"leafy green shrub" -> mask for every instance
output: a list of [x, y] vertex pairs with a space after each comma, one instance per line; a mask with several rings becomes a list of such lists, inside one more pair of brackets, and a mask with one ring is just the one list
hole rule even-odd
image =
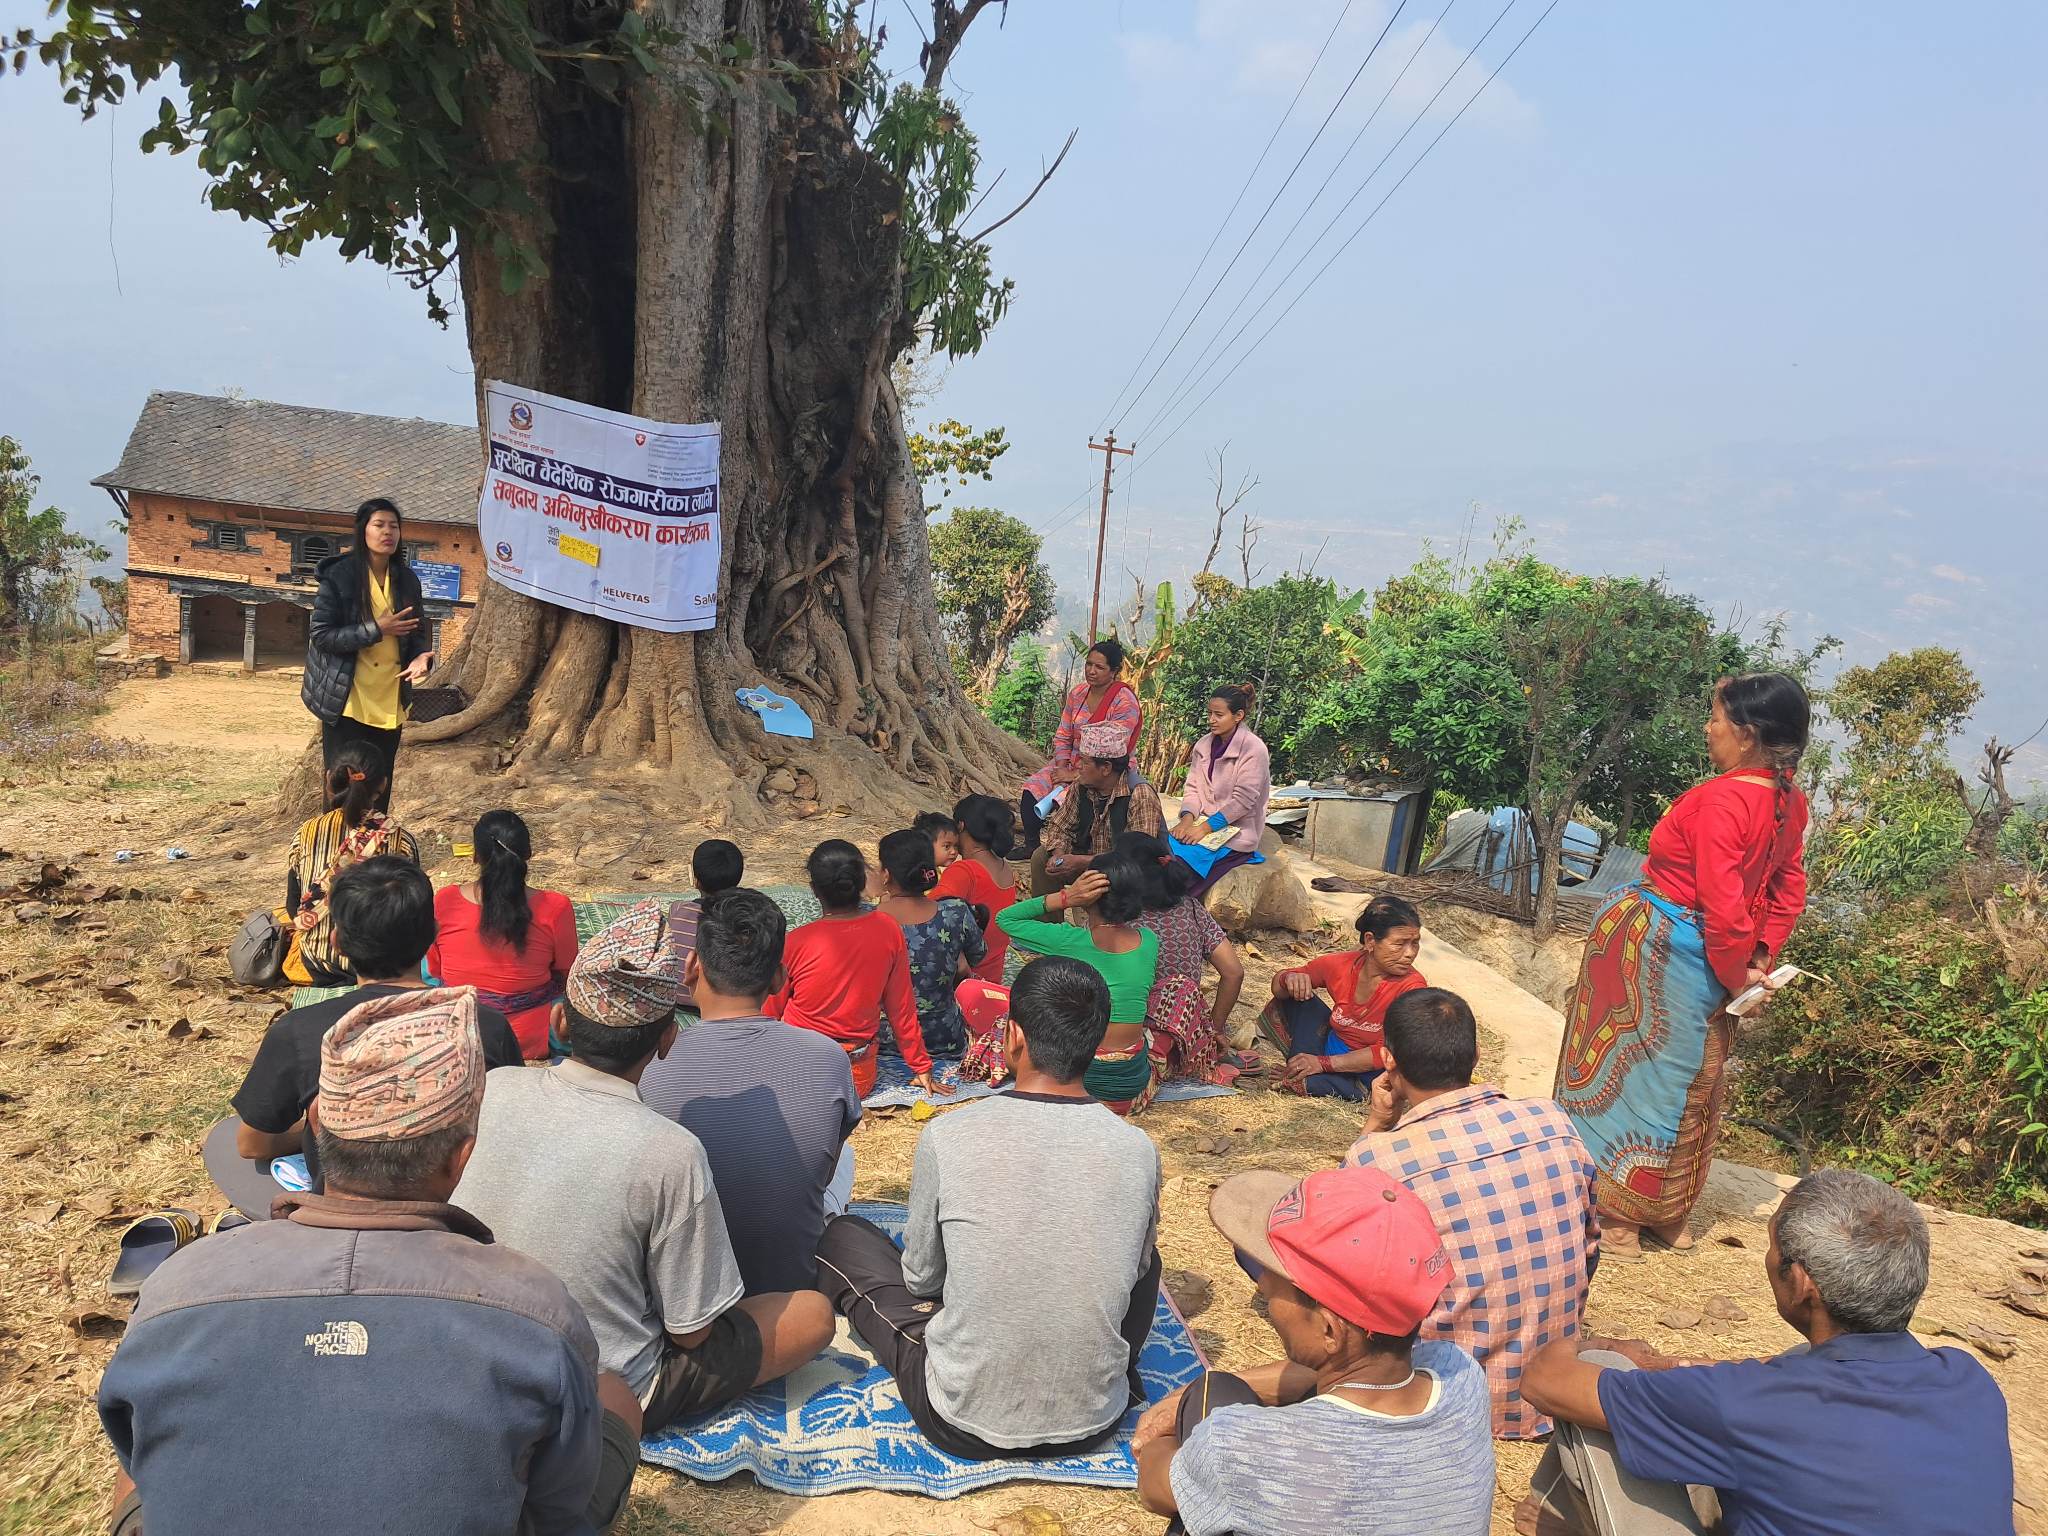
[[1891, 781], [1874, 789], [1860, 817], [1844, 820], [1825, 831], [1809, 854], [1808, 863], [1817, 885], [1884, 898], [1913, 895], [1925, 890], [1961, 861], [1970, 816], [1950, 786], [1936, 779], [1915, 777]]
[[1011, 662], [993, 689], [986, 710], [989, 719], [1003, 730], [1028, 738], [1042, 695], [1050, 691], [1043, 646], [1026, 639], [1015, 648]]
[[1865, 1167], [1924, 1199], [2023, 1221], [2048, 1218], [2048, 989], [2025, 991], [2009, 979], [1999, 949], [1961, 904], [1953, 914], [1933, 897], [1882, 903], [1868, 919], [1831, 920], [1824, 909], [1810, 907], [1789, 949], [1789, 959], [1826, 980], [1803, 981], [1777, 1001], [1739, 1047], [1735, 1097], [1744, 1110], [1798, 1131], [1822, 1161]]
[[1206, 731], [1206, 704], [1213, 688], [1251, 681], [1258, 686], [1258, 700], [1251, 726], [1271, 749], [1274, 782], [1287, 783], [1296, 766], [1288, 744], [1326, 680], [1334, 676], [1342, 650], [1328, 623], [1338, 606], [1337, 588], [1328, 580], [1290, 574], [1260, 588], [1240, 592], [1181, 621], [1174, 631], [1174, 651], [1161, 674], [1161, 701], [1167, 723], [1186, 739]]

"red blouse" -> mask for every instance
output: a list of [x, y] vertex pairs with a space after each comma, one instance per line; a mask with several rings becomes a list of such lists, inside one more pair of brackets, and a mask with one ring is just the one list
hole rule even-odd
[[1391, 1001], [1405, 993], [1429, 986], [1421, 971], [1412, 969], [1402, 978], [1381, 978], [1364, 998], [1357, 995], [1367, 959], [1362, 947], [1315, 957], [1297, 969], [1315, 985], [1328, 993], [1331, 1000], [1330, 1028], [1351, 1051], [1371, 1050], [1376, 1068], [1385, 1069], [1384, 1020]]
[[524, 948], [515, 950], [500, 939], [486, 939], [480, 931], [482, 908], [467, 899], [459, 885], [439, 889], [435, 899], [437, 936], [426, 960], [429, 972], [449, 986], [477, 986], [481, 1002], [505, 1012], [526, 1058], [545, 1060], [549, 1053], [550, 1016], [579, 948], [573, 905], [568, 897], [553, 890], [529, 889], [528, 900], [532, 919]]
[[984, 933], [987, 952], [982, 963], [971, 970], [973, 976], [989, 983], [1001, 985], [1011, 937], [995, 923], [996, 916], [1016, 902], [1021, 886], [1015, 882], [1007, 888], [997, 886], [992, 876], [973, 858], [963, 856], [945, 868], [930, 894], [934, 899], [952, 897], [968, 904], [986, 906], [990, 919]]
[[907, 946], [902, 927], [888, 915], [872, 909], [853, 919], [820, 918], [788, 932], [783, 959], [788, 975], [784, 989], [768, 998], [763, 1011], [788, 1023], [822, 1033], [843, 1046], [858, 1049], [876, 1041], [881, 1017], [886, 1014], [906, 1065], [915, 1073], [929, 1072], [931, 1064], [921, 1036]]
[[1699, 913], [1709, 966], [1732, 995], [1747, 985], [1747, 971], [1759, 944], [1773, 961], [1789, 937], [1805, 905], [1807, 883], [1803, 863], [1803, 841], [1810, 814], [1805, 796], [1795, 786], [1785, 794], [1783, 824], [1778, 823], [1776, 786], [1745, 771], [1710, 778], [1677, 798], [1650, 836], [1644, 875], [1659, 894]]

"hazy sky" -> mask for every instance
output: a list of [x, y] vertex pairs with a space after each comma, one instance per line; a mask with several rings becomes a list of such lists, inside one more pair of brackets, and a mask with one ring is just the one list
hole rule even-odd
[[[1249, 230], [1250, 247], [1119, 431], [1140, 453], [1123, 462], [1111, 529], [1116, 585], [1180, 577], [1206, 544], [1206, 457], [1220, 447], [1263, 480], [1252, 501], [1269, 570], [1308, 560], [1349, 585], [1410, 564], [1425, 537], [1454, 546], [1476, 500], [1481, 531], [1504, 512], [1525, 518], [1544, 552], [1586, 567], [1668, 571], [1722, 612], [1789, 611], [1797, 628], [1843, 634], [1857, 660], [1922, 642], [1961, 645], [1991, 690], [1977, 727], [2023, 737], [2048, 710], [2035, 597], [2048, 547], [2048, 451], [2043, 448], [2048, 203], [2039, 190], [2048, 9], [2018, 2], [1947, 10], [1897, 3], [1659, 5], [1566, 0], [1291, 313], [1190, 421], [1165, 406], [1312, 195], [1326, 188], [1225, 335], [1237, 329], [1500, 14], [1500, 0], [1408, 4], [1275, 206], [1264, 210], [1392, 13], [1392, 0], [1020, 0], [977, 21], [952, 75], [1003, 209], [1076, 127], [1076, 149], [1037, 203], [995, 237], [999, 269], [1018, 282], [1014, 307], [981, 354], [950, 369], [934, 411], [1007, 428], [1014, 447], [978, 497], [1044, 527], [1062, 589], [1085, 593], [1097, 458], [1086, 451], [1335, 24], [1329, 50], [1170, 329], [1169, 341]], [[82, 126], [34, 65], [0, 85], [0, 140], [10, 151], [0, 263], [0, 425], [32, 453], [50, 498], [97, 521], [106, 500], [85, 482], [111, 465], [149, 388], [222, 389], [298, 403], [466, 420], [472, 389], [459, 330], [437, 331], [405, 285], [326, 253], [280, 265], [254, 228], [203, 209], [192, 162], [134, 150], [154, 95]], [[1543, 0], [1519, 0], [1244, 340], [1256, 338], [1542, 11]], [[910, 0], [885, 0], [893, 55], [917, 36]], [[1412, 54], [1414, 62], [1348, 160], [1335, 163]], [[6, 26], [43, 20], [36, 0], [0, 0]]]

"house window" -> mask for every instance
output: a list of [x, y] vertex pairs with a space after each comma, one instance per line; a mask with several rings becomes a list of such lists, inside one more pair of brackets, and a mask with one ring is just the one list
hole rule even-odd
[[310, 534], [293, 537], [291, 571], [294, 577], [309, 577], [314, 575], [318, 564], [338, 553], [338, 539], [329, 535]]
[[206, 536], [193, 542], [193, 547], [197, 548], [239, 553], [248, 552], [250, 548], [246, 529], [240, 525], [231, 523], [211, 522], [198, 524]]

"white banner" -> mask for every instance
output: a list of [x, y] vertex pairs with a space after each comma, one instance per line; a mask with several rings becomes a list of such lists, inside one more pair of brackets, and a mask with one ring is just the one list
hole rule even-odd
[[668, 632], [703, 630], [715, 625], [721, 544], [719, 510], [720, 425], [659, 423], [494, 381], [486, 381], [489, 452], [477, 519], [489, 577], [531, 597], [627, 624]]

